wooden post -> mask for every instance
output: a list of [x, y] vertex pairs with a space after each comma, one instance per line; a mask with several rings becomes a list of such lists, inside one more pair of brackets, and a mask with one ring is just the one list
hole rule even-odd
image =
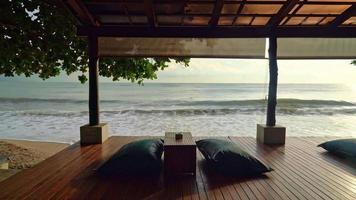
[[262, 124], [257, 124], [257, 138], [256, 136], [257, 141], [263, 144], [272, 145], [280, 145], [285, 144], [286, 128], [281, 126], [276, 125], [276, 117], [275, 117], [277, 101], [277, 91], [278, 77], [277, 54], [277, 39], [274, 35], [269, 38], [269, 51], [268, 49], [269, 57], [269, 73], [270, 77], [269, 82], [268, 101], [267, 110], [267, 116], [266, 125]]
[[99, 62], [98, 49], [98, 40], [97, 36], [93, 35], [88, 36], [89, 50], [89, 125], [92, 126], [99, 125], [100, 122], [99, 117], [99, 103], [98, 84], [98, 66]]
[[269, 126], [275, 126], [276, 122], [275, 114], [276, 110], [277, 100], [277, 92], [278, 76], [277, 55], [277, 37], [273, 36], [269, 38], [269, 51], [268, 49], [269, 57], [269, 78], [270, 76], [269, 82], [268, 99], [267, 116], [267, 120], [266, 125]]

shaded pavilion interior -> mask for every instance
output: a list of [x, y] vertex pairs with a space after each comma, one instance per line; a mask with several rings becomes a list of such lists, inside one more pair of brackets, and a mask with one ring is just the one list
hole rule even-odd
[[[100, 56], [171, 56], [253, 58], [265, 58], [266, 38], [268, 38], [268, 56], [270, 71], [267, 120], [266, 125], [275, 126], [275, 111], [277, 96], [278, 58], [286, 59], [323, 58], [356, 58], [355, 42], [356, 34], [356, 0], [238, 0], [234, 1], [210, 0], [177, 1], [169, 0], [93, 0], [89, 1], [79, 0], [63, 0], [64, 4], [77, 20], [78, 35], [89, 38], [89, 126], [100, 125], [99, 112], [98, 72]], [[315, 146], [321, 142], [335, 138], [298, 138], [288, 137], [284, 146], [269, 146], [256, 142], [255, 138], [225, 137], [242, 146], [245, 150], [275, 169], [264, 176], [251, 179], [238, 179], [219, 175], [207, 168], [201, 154], [197, 150], [197, 176], [182, 177], [170, 182], [165, 181], [163, 175], [154, 179], [140, 176], [131, 179], [117, 178], [101, 178], [95, 173], [97, 168], [109, 158], [121, 147], [129, 142], [147, 137], [131, 137], [118, 136], [109, 138], [105, 143], [81, 146], [78, 142], [33, 168], [21, 172], [0, 183], [0, 187], [6, 192], [0, 192], [0, 199], [156, 199], [330, 199], [353, 199], [356, 195], [356, 167], [346, 161], [331, 155]], [[203, 44], [211, 44], [192, 50], [175, 43], [204, 40]], [[313, 47], [317, 44], [321, 46], [305, 53], [301, 48]], [[290, 51], [290, 42], [301, 46]], [[317, 52], [331, 46], [333, 51]], [[224, 39], [228, 40], [232, 49], [227, 47]], [[152, 42], [152, 44], [140, 49], [146, 42]], [[172, 51], [163, 51], [169, 44]], [[223, 51], [219, 56], [215, 50]]]
[[[323, 33], [324, 36], [331, 35], [329, 36], [345, 35], [352, 34], [346, 32], [347, 28], [354, 27], [356, 23], [354, 0], [231, 0], [227, 1], [221, 0], [181, 0], [177, 1], [167, 0], [133, 0], [129, 1], [119, 0], [88, 0], [84, 1], [70, 0], [66, 0], [65, 2], [80, 24], [78, 28], [79, 35], [86, 35], [90, 32], [94, 32], [99, 36], [125, 36], [130, 37], [142, 35], [147, 37], [160, 36], [175, 37], [179, 36], [186, 37], [197, 37], [201, 36], [212, 37], [265, 37], [271, 35], [271, 32], [275, 32], [277, 36], [294, 37], [298, 35], [308, 37], [322, 35], [317, 29], [323, 28], [331, 30], [335, 30], [331, 33]], [[135, 30], [144, 30], [149, 27], [157, 28], [147, 32], [135, 32]], [[201, 32], [207, 28], [214, 28], [219, 31]], [[218, 28], [239, 28], [234, 31]], [[296, 33], [292, 30], [304, 30]], [[175, 32], [172, 30], [182, 30], [182, 32]]]
[[[178, 1], [168, 0], [63, 0], [64, 5], [75, 18], [77, 22], [77, 32], [79, 36], [87, 37], [89, 45], [89, 101], [90, 125], [100, 125], [99, 115], [98, 78], [99, 59], [106, 56], [113, 57], [127, 56], [136, 57], [162, 56], [166, 57], [175, 56], [195, 57], [264, 58], [269, 57], [270, 76], [266, 125], [275, 126], [275, 113], [278, 77], [277, 59], [307, 59], [356, 58], [356, 0], [212, 0], [182, 0]], [[268, 56], [264, 56], [268, 44]]]

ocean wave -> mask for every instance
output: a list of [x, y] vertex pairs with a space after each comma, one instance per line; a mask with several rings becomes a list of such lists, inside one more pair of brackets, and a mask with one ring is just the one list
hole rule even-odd
[[[102, 111], [101, 114], [113, 114], [113, 115], [117, 114], [140, 115], [171, 115], [184, 116], [207, 115], [219, 115], [242, 114], [262, 114], [266, 112], [266, 107], [258, 107], [256, 108], [234, 108], [228, 109], [230, 108], [212, 109], [171, 109], [163, 110], [159, 109], [151, 110], [136, 109], [132, 109], [117, 111]], [[323, 115], [346, 114], [356, 114], [356, 106], [351, 108], [326, 109], [306, 109], [284, 108], [277, 108], [277, 114], [286, 115]]]
[[[138, 104], [142, 106], [180, 106], [187, 106], [191, 107], [200, 106], [221, 106], [225, 107], [230, 106], [235, 108], [239, 106], [247, 106], [251, 107], [256, 106], [262, 106], [267, 104], [267, 99], [251, 99], [249, 100], [234, 100], [204, 101], [154, 101], [132, 100], [128, 101], [120, 100], [100, 100], [100, 103], [118, 104], [119, 107], [121, 103], [122, 104]], [[356, 106], [356, 103], [352, 102], [345, 101], [327, 100], [309, 100], [286, 98], [282, 98], [277, 100], [278, 107], [299, 108], [309, 108], [337, 106]], [[71, 103], [75, 104], [82, 103], [87, 104], [89, 100], [73, 99], [52, 99], [30, 98], [0, 98], [0, 103], [42, 103]]]
[[[56, 99], [52, 98], [48, 99], [34, 98], [0, 98], [0, 102], [3, 103], [68, 103], [79, 104], [83, 103], [87, 104], [88, 102], [88, 100], [76, 99]], [[118, 100], [101, 100], [101, 102], [112, 103], [119, 103], [124, 101]]]
[[[277, 100], [277, 104], [283, 107], [287, 106], [290, 107], [310, 107], [331, 106], [356, 106], [356, 103], [344, 101], [328, 100], [313, 100], [293, 99], [283, 98]], [[250, 100], [243, 100], [221, 101], [198, 101], [186, 102], [178, 104], [178, 105], [187, 106], [196, 106], [200, 105], [213, 106], [252, 106], [263, 105], [267, 104], [267, 100], [265, 99], [254, 99]]]
[[[109, 116], [122, 115], [126, 115], [130, 116], [137, 115], [155, 115], [178, 116], [200, 116], [204, 115], [208, 116], [227, 115], [236, 115], [240, 114], [244, 115], [257, 114], [263, 114], [267, 111], [265, 107], [258, 107], [254, 108], [236, 108], [200, 109], [136, 109], [114, 110], [103, 110], [99, 112], [103, 115]], [[356, 114], [356, 107], [344, 107], [342, 108], [323, 108], [325, 109], [317, 108], [305, 108], [301, 109], [297, 108], [277, 108], [277, 115], [336, 115], [340, 114], [345, 115], [352, 115]], [[49, 117], [80, 117], [88, 115], [88, 111], [57, 111], [51, 110], [53, 111], [0, 111], [0, 116], [26, 116]]]

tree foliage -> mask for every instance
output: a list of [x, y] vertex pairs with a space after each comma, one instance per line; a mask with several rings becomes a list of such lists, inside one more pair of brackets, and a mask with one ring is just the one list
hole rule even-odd
[[[87, 79], [86, 74], [88, 67], [87, 42], [85, 38], [77, 37], [74, 20], [64, 8], [54, 0], [2, 0], [0, 3], [0, 75], [10, 76], [21, 75], [28, 77], [38, 74], [40, 78], [45, 79], [59, 75], [63, 70], [67, 75], [77, 72], [82, 72], [78, 78], [83, 84]], [[156, 72], [168, 67], [169, 62], [173, 61], [188, 66], [189, 62], [189, 58], [105, 58], [100, 61], [99, 75], [111, 78], [115, 81], [122, 79], [140, 83], [145, 79], [157, 79]]]

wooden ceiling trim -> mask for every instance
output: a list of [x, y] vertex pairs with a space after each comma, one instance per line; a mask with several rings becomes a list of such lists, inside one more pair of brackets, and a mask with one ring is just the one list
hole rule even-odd
[[[275, 15], [273, 14], [248, 14], [243, 13], [239, 14], [220, 14], [220, 17], [263, 17], [272, 17]], [[196, 14], [189, 13], [185, 14], [156, 14], [162, 17], [205, 17], [209, 17], [212, 15], [208, 14]], [[340, 15], [336, 14], [289, 14], [285, 17], [337, 17]], [[99, 16], [103, 16], [108, 15], [114, 15], [112, 14], [103, 14]], [[145, 15], [129, 15], [132, 16], [147, 16]], [[117, 15], [120, 16], [124, 16], [122, 15]], [[126, 11], [125, 14], [126, 16]]]
[[[287, 1], [274, 0], [268, 1], [247, 1], [241, 0], [237, 1], [225, 0], [223, 4], [239, 4], [243, 3], [248, 4], [257, 4], [261, 5], [266, 4], [283, 4]], [[306, 1], [302, 4], [309, 5], [351, 5], [355, 3], [356, 2], [344, 1]], [[89, 1], [91, 2], [86, 1], [85, 4], [90, 5], [105, 5], [120, 4], [125, 1], [123, 0], [121, 1]], [[174, 0], [170, 1], [155, 1], [156, 4], [180, 4], [181, 2]], [[213, 2], [211, 1], [204, 1], [200, 0], [198, 1], [194, 1], [190, 0], [189, 3], [200, 4], [210, 4]], [[140, 3], [143, 1], [134, 1], [130, 0], [130, 1], [126, 3]]]
[[[93, 33], [99, 36], [106, 37], [161, 37], [172, 38], [176, 37], [189, 38], [233, 38], [270, 37], [272, 33], [268, 27], [264, 26], [244, 26], [226, 27], [218, 26], [214, 28], [206, 27], [193, 26], [167, 27], [156, 27], [155, 29], [145, 26], [113, 26], [89, 27], [77, 26], [77, 34], [80, 36], [86, 36], [89, 34]], [[273, 30], [273, 34], [278, 37], [314, 37], [337, 38], [356, 38], [356, 29], [353, 27], [341, 27], [331, 28], [327, 26], [285, 26], [283, 27], [277, 27]]]

